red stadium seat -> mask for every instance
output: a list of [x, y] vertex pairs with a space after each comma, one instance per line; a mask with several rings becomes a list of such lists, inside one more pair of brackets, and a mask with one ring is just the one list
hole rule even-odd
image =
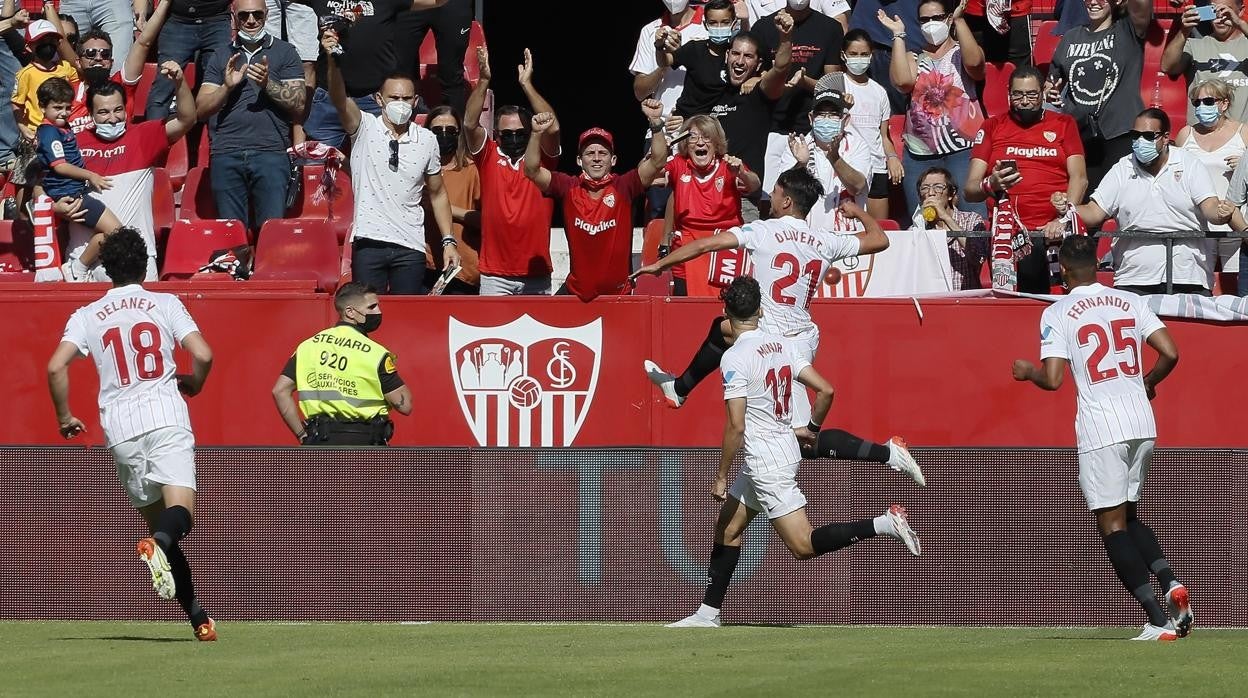
[[341, 260], [336, 233], [325, 221], [306, 219], [271, 219], [262, 226], [257, 243], [254, 279], [312, 279], [316, 281], [318, 290], [331, 292], [338, 286]]
[[325, 172], [324, 165], [310, 164], [303, 167], [303, 184], [301, 196], [287, 213], [289, 218], [320, 219], [326, 221], [335, 232], [339, 243], [345, 242], [354, 216], [354, 202], [352, 186], [348, 175], [344, 170], [338, 169], [335, 174], [331, 194], [327, 196], [320, 189]]
[[[135, 123], [144, 120], [148, 98], [152, 87], [158, 76], [157, 63], [149, 62], [145, 64], [135, 91], [133, 102], [127, 105], [130, 116], [130, 122]], [[192, 62], [185, 67], [184, 74], [184, 79], [194, 88], [196, 72], [196, 65]]]
[[176, 218], [176, 214], [173, 191], [167, 171], [163, 168], [155, 168], [153, 172], [153, 191], [152, 204], [154, 230], [158, 249], [163, 248], [168, 234]]
[[209, 173], [205, 167], [195, 167], [188, 172], [185, 185], [182, 190], [181, 203], [181, 208], [178, 214], [180, 218], [192, 220], [203, 219], [215, 219], [217, 215], [215, 200], [212, 193]]
[[658, 248], [661, 242], [663, 234], [664, 222], [662, 218], [657, 218], [652, 220], [644, 227], [643, 232], [642, 264], [645, 265], [653, 263], [658, 260]]
[[984, 93], [980, 96], [985, 111], [988, 116], [994, 116], [1005, 113], [1009, 110], [1008, 89], [1008, 81], [1015, 68], [1014, 63], [1007, 62], [1003, 63], [986, 63], [985, 68]]
[[671, 295], [671, 285], [672, 275], [670, 271], [665, 271], [658, 276], [648, 275], [643, 275], [637, 278], [632, 295], [639, 296], [650, 296], [665, 297]]
[[882, 230], [889, 231], [899, 231], [902, 229], [899, 223], [892, 219], [879, 219], [878, 222]]
[[1114, 283], [1114, 271], [1096, 271], [1096, 278], [1097, 282], [1107, 287], [1113, 287]]
[[1186, 80], [1182, 77], [1172, 80], [1161, 71], [1161, 58], [1164, 51], [1166, 31], [1158, 21], [1154, 19], [1150, 26], [1146, 36], [1144, 57], [1141, 75], [1140, 95], [1145, 106], [1161, 108], [1170, 117], [1172, 137], [1186, 124], [1187, 105]]
[[180, 190], [185, 183], [186, 177], [190, 167], [186, 138], [182, 138], [171, 145], [165, 160], [165, 167], [173, 190]]
[[1052, 31], [1058, 26], [1057, 20], [1048, 20], [1037, 23], [1033, 49], [1033, 62], [1043, 73], [1047, 74], [1047, 68], [1053, 57], [1061, 37], [1052, 35]]
[[239, 220], [189, 220], [183, 219], [175, 222], [169, 236], [161, 279], [179, 278], [184, 279], [195, 275], [201, 267], [208, 263], [212, 251], [249, 244], [246, 230]]

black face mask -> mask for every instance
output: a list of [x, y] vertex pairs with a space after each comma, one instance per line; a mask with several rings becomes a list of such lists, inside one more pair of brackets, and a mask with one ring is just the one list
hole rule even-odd
[[109, 81], [111, 73], [107, 67], [100, 66], [88, 67], [81, 71], [85, 82], [89, 85], [100, 85]]
[[1043, 107], [1029, 108], [1021, 108], [1011, 106], [1011, 112], [1016, 121], [1025, 126], [1035, 124], [1041, 119], [1043, 112]]
[[58, 55], [58, 47], [54, 44], [44, 43], [35, 47], [34, 52], [35, 56], [41, 61], [46, 63], [51, 61]]
[[512, 159], [517, 159], [524, 154], [529, 138], [528, 132], [524, 130], [500, 130], [498, 133], [498, 145], [499, 149], [503, 154]]
[[459, 130], [449, 127], [440, 127], [434, 130], [434, 134], [437, 140], [441, 157], [445, 158], [451, 156], [457, 151], [459, 142]]
[[366, 335], [375, 331], [381, 326], [382, 320], [382, 314], [380, 312], [376, 313], [365, 314], [363, 323], [357, 326]]

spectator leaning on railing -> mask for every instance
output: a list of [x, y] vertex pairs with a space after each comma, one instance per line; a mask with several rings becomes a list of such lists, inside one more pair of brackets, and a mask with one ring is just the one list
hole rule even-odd
[[[1110, 218], [1116, 219], [1120, 230], [1185, 232], [1205, 229], [1211, 223], [1219, 224], [1230, 222], [1236, 231], [1248, 228], [1239, 212], [1229, 204], [1219, 200], [1206, 169], [1194, 155], [1181, 149], [1169, 147], [1170, 121], [1164, 110], [1149, 108], [1137, 115], [1129, 134], [1134, 152], [1115, 163], [1092, 195], [1089, 203], [1076, 205], [1077, 213], [1088, 227], [1099, 226]], [[1143, 295], [1166, 292], [1166, 245], [1164, 240], [1117, 237], [1113, 242], [1114, 287]], [[1211, 295], [1213, 266], [1210, 241], [1206, 239], [1176, 239], [1173, 245], [1172, 272], [1173, 292]], [[1061, 214], [1070, 203], [1065, 193], [1053, 195], [1053, 204]]]
[[[1248, 74], [1244, 70], [1248, 55], [1248, 25], [1242, 16], [1243, 7], [1241, 0], [1213, 0], [1211, 6], [1216, 15], [1214, 21], [1202, 21], [1197, 7], [1189, 7], [1171, 23], [1170, 31], [1161, 61], [1161, 69], [1172, 77], [1185, 76], [1189, 86], [1211, 78], [1224, 79], [1233, 89], [1234, 103], [1227, 111], [1227, 118], [1242, 122], [1248, 117]], [[1195, 109], [1189, 105], [1186, 122], [1193, 123], [1196, 119]]]

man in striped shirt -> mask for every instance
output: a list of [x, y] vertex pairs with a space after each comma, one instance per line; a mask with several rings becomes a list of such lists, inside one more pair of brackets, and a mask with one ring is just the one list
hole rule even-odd
[[[1151, 528], [1138, 519], [1136, 509], [1151, 461], [1157, 431], [1150, 403], [1157, 386], [1178, 363], [1178, 349], [1163, 324], [1138, 295], [1096, 284], [1096, 239], [1085, 236], [1071, 236], [1062, 245], [1058, 261], [1070, 294], [1045, 309], [1041, 321], [1041, 369], [1023, 359], [1013, 362], [1014, 380], [1031, 382], [1045, 390], [1058, 390], [1069, 365], [1077, 387], [1076, 435], [1078, 444], [1081, 488], [1095, 517], [1110, 561], [1119, 579], [1148, 613], [1149, 621], [1136, 640], [1169, 641], [1189, 634], [1193, 618], [1186, 588], [1176, 579]], [[1150, 569], [1165, 590], [1170, 616], [1163, 611], [1150, 585]], [[1145, 342], [1159, 354], [1151, 371], [1142, 374], [1142, 346]]]
[[[723, 503], [718, 519], [703, 603], [694, 614], [667, 627], [719, 627], [722, 602], [739, 558], [743, 533], [754, 516], [763, 512], [796, 560], [811, 559], [881, 534], [901, 540], [915, 556], [921, 552], [919, 539], [907, 523], [904, 507], [894, 505], [880, 516], [849, 523], [832, 523], [813, 529], [805, 513], [806, 500], [795, 480], [801, 454], [798, 439], [812, 443], [832, 403], [833, 389], [808, 360], [792, 352], [781, 336], [760, 328], [760, 285], [754, 278], [740, 277], [722, 294], [734, 344], [724, 355], [721, 363], [727, 419], [719, 467], [711, 492], [714, 499]], [[795, 381], [817, 393], [809, 426], [792, 429], [792, 395]], [[734, 458], [744, 447], [744, 466], [728, 490], [726, 478]]]
[[[212, 352], [183, 304], [175, 295], [149, 292], [140, 285], [147, 272], [148, 248], [138, 230], [124, 226], [102, 243], [99, 257], [114, 287], [98, 300], [74, 312], [48, 365], [49, 386], [62, 436], [69, 439], [85, 432], [86, 426], [69, 409], [69, 363], [82, 356], [91, 356], [98, 371], [100, 419], [107, 445], [113, 453], [124, 488], [152, 534], [138, 541], [138, 554], [149, 568], [154, 589], [164, 599], [177, 599], [188, 616], [198, 641], [216, 641], [215, 625], [195, 597], [189, 564], [178, 543], [192, 529], [196, 487], [194, 440], [186, 404], [180, 393], [193, 397], [201, 391], [212, 364]], [[176, 374], [175, 345], [180, 345], [192, 355], [191, 374]]]

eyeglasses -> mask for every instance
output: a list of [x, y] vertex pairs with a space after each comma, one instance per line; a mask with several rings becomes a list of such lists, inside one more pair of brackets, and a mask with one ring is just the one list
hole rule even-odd
[[256, 10], [254, 11], [239, 11], [234, 14], [240, 23], [248, 20], [248, 18], [263, 22], [265, 18], [265, 10]]
[[1129, 132], [1129, 136], [1131, 140], [1142, 138], [1149, 141], [1155, 141], [1163, 135], [1163, 132], [1130, 130]]
[[950, 15], [949, 13], [943, 13], [941, 14], [931, 15], [926, 17], [920, 16], [919, 19], [920, 24], [931, 22], [942, 22], [948, 19]]
[[1019, 100], [1025, 99], [1030, 100], [1035, 100], [1040, 98], [1041, 92], [1037, 90], [1020, 91], [1016, 90], [1012, 90], [1008, 93], [1010, 99]]
[[78, 53], [83, 57], [89, 59], [111, 60], [113, 57], [112, 49], [108, 48], [91, 48], [89, 49], [84, 49]]
[[1222, 101], [1220, 98], [1212, 97], [1206, 97], [1202, 98], [1195, 98], [1190, 101], [1193, 107], [1202, 105], [1207, 106], [1213, 106]]
[[391, 169], [396, 170], [398, 169], [399, 159], [399, 141], [397, 139], [389, 141], [390, 153], [389, 165]]
[[938, 194], [945, 193], [949, 189], [947, 185], [937, 183], [939, 184], [928, 184], [919, 186], [917, 191], [921, 194], [927, 193]]

